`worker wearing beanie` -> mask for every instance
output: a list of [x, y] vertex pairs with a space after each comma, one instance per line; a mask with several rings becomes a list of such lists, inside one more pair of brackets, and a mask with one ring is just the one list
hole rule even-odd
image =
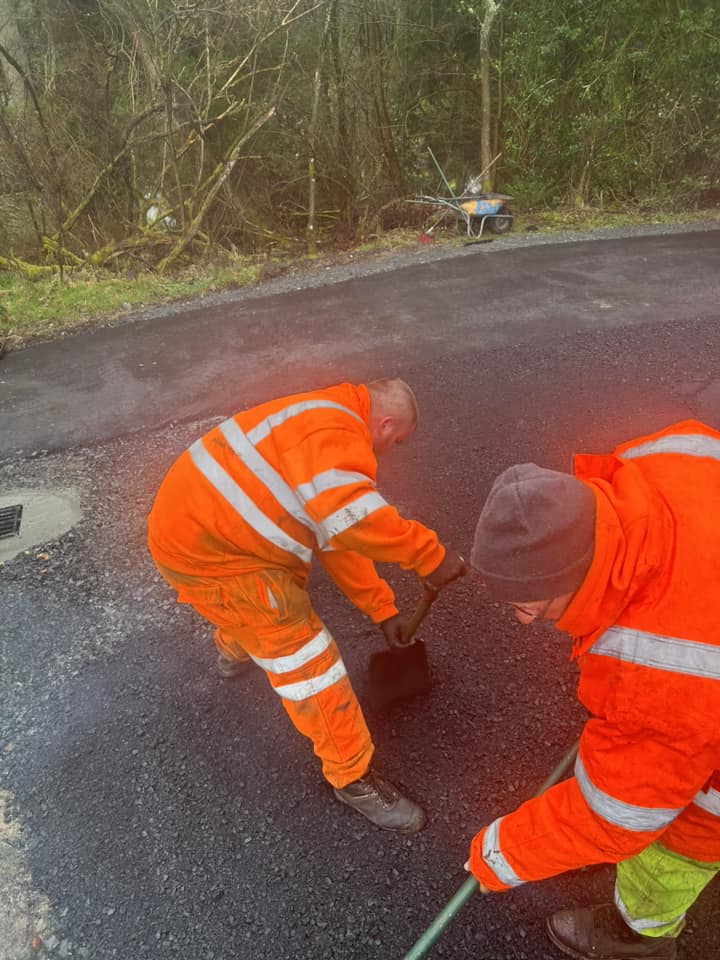
[[594, 863], [617, 862], [614, 903], [560, 911], [547, 919], [548, 936], [565, 953], [575, 958], [673, 960], [688, 908], [720, 869], [720, 524], [720, 433], [697, 421], [687, 421], [623, 444], [610, 456], [575, 456], [574, 477], [526, 463], [509, 468], [496, 479], [479, 518], [471, 560], [493, 598], [511, 603], [521, 624], [545, 618], [573, 638], [572, 655], [580, 669], [578, 696], [592, 717], [582, 730], [574, 776], [490, 824], [473, 838], [467, 866], [486, 890], [500, 891]]

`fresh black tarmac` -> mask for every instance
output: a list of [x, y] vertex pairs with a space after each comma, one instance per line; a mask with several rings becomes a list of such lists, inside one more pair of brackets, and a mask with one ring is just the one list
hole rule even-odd
[[[470, 579], [446, 591], [422, 626], [436, 683], [431, 694], [378, 714], [366, 699], [366, 664], [383, 639], [319, 574], [312, 588], [318, 610], [340, 645], [376, 741], [378, 767], [428, 808], [430, 825], [415, 838], [380, 833], [334, 800], [310, 750], [289, 725], [261, 672], [227, 683], [214, 676], [210, 631], [158, 581], [144, 548], [145, 518], [163, 473], [181, 450], [219, 418], [267, 397], [342, 380], [399, 374], [415, 386], [422, 412], [418, 434], [381, 464], [380, 489], [405, 512], [435, 527], [443, 538], [467, 551], [481, 504], [497, 472], [525, 459], [567, 470], [573, 451], [608, 452], [616, 443], [690, 416], [720, 427], [720, 229], [577, 242], [468, 248], [462, 254], [302, 289], [199, 305], [19, 351], [0, 360], [0, 489], [78, 490], [83, 519], [59, 540], [33, 547], [0, 567], [0, 801], [6, 825], [0, 841], [0, 942], [0, 960], [28, 960], [33, 930], [45, 941], [40, 956], [201, 960], [399, 959], [465, 878], [462, 867], [474, 831], [532, 794], [580, 732], [584, 714], [574, 698], [576, 670], [568, 661], [569, 641], [542, 626], [523, 630], [504, 609], [480, 600]], [[558, 956], [542, 931], [547, 911], [611, 894], [612, 868], [600, 866], [496, 896], [474, 898], [430, 955], [483, 960], [549, 960]], [[707, 960], [717, 952], [720, 911], [716, 883], [701, 896], [680, 947], [680, 960]], [[415, 579], [391, 567], [386, 572], [408, 612], [420, 594]]]

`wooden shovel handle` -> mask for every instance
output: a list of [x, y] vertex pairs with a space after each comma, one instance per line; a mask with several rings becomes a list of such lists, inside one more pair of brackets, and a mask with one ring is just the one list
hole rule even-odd
[[427, 614], [440, 591], [432, 588], [425, 584], [423, 594], [412, 616], [408, 622], [403, 633], [403, 646], [409, 646], [413, 641], [414, 636], [421, 623]]

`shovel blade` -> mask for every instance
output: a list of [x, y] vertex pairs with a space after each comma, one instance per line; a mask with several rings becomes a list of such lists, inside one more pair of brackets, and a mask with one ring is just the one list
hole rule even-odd
[[380, 651], [371, 655], [369, 663], [369, 683], [370, 697], [374, 707], [379, 710], [393, 703], [429, 692], [432, 685], [425, 642], [416, 641], [405, 648]]

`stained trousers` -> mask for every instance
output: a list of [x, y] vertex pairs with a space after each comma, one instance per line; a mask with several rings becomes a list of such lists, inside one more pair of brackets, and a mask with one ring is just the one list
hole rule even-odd
[[370, 766], [374, 749], [367, 726], [335, 641], [313, 609], [305, 585], [288, 571], [274, 568], [225, 577], [189, 576], [158, 564], [159, 573], [178, 593], [178, 602], [190, 604], [199, 614], [216, 627], [214, 637], [217, 648], [227, 658], [241, 660], [249, 658], [263, 670], [296, 729], [313, 743], [314, 751], [321, 761], [323, 776], [332, 786], [340, 788], [360, 778]]

